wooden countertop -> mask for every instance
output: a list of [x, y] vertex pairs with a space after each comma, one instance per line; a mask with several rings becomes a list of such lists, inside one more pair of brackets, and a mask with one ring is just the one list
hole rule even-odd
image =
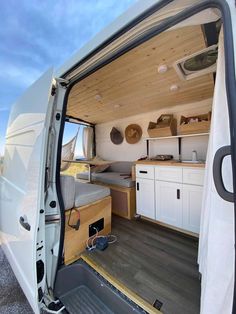
[[171, 166], [188, 167], [205, 168], [205, 163], [189, 163], [181, 162], [174, 160], [163, 161], [147, 160], [139, 160], [141, 161], [136, 161], [135, 164], [151, 165], [166, 166]]

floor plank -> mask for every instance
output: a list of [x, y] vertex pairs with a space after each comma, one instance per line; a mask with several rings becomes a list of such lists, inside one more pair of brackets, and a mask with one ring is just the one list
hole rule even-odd
[[114, 215], [112, 225], [112, 233], [116, 235], [118, 239], [116, 243], [111, 245], [104, 251], [94, 251], [85, 253], [113, 276], [147, 301], [152, 304], [157, 299], [163, 302], [162, 313], [175, 314], [183, 313], [194, 314], [199, 313], [200, 293], [200, 283], [198, 274], [197, 259], [197, 255], [198, 243], [197, 239], [186, 236], [179, 233], [143, 220], [134, 220], [130, 221]]

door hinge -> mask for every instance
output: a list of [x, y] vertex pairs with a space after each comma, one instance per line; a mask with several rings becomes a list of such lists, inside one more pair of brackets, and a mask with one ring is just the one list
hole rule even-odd
[[46, 224], [57, 223], [61, 221], [60, 216], [59, 214], [55, 214], [53, 215], [46, 215], [45, 218], [45, 222]]
[[67, 87], [68, 83], [69, 85], [69, 80], [68, 80], [61, 78], [56, 78], [54, 79], [58, 82], [57, 83], [64, 87]]
[[56, 86], [53, 85], [51, 91], [51, 96], [54, 96], [56, 93]]
[[57, 299], [58, 300], [53, 300], [52, 297], [44, 293], [42, 301], [43, 305], [42, 309], [47, 313], [57, 314], [61, 313], [65, 310], [65, 306]]

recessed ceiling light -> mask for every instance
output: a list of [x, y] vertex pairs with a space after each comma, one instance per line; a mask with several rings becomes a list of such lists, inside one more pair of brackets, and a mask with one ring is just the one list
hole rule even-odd
[[95, 97], [96, 100], [99, 101], [103, 98], [102, 97], [100, 94], [96, 94]]
[[180, 87], [176, 84], [172, 84], [170, 87], [170, 91], [173, 92], [177, 91], [179, 88]]
[[163, 65], [159, 65], [158, 68], [158, 73], [162, 74], [167, 72], [168, 68], [169, 67], [165, 64], [161, 64]]

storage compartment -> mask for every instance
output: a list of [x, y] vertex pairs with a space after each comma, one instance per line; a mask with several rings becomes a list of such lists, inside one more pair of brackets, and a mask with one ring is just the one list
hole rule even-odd
[[140, 165], [136, 165], [136, 178], [155, 179], [154, 178], [154, 166]]
[[183, 135], [188, 134], [208, 133], [210, 129], [211, 113], [212, 112], [209, 112], [206, 114], [199, 115], [188, 117], [181, 116], [179, 130], [179, 134]]
[[157, 167], [155, 167], [155, 179], [160, 181], [175, 182], [182, 183], [182, 168], [180, 167], [173, 167], [169, 166], [165, 167], [159, 166]]
[[79, 260], [78, 262], [72, 265], [61, 268], [58, 272], [55, 287], [55, 294], [65, 306], [67, 311], [71, 314], [105, 313], [109, 314], [116, 313], [145, 313], [142, 309], [116, 289], [82, 260]]
[[173, 115], [169, 115], [165, 114], [167, 115], [161, 115], [158, 119], [156, 123], [152, 122], [149, 123], [148, 130], [147, 130], [150, 137], [158, 137], [173, 136], [177, 134], [177, 123], [176, 119], [173, 118]]
[[193, 232], [197, 234], [200, 232], [200, 224], [201, 210], [202, 202], [203, 188], [202, 186], [192, 185], [183, 184], [183, 223], [182, 228], [189, 231]]
[[156, 189], [156, 219], [159, 221], [175, 227], [182, 228], [182, 184], [162, 181], [155, 181]]
[[[65, 216], [65, 229], [64, 250], [64, 254], [65, 264], [69, 264], [79, 259], [81, 254], [86, 248], [86, 240], [90, 237], [91, 231], [91, 225], [96, 224], [99, 230], [99, 235], [108, 235], [111, 231], [111, 197], [109, 196], [102, 199], [87, 205], [81, 207], [66, 211]], [[80, 224], [77, 230], [73, 227], [78, 223], [78, 220], [80, 220]], [[102, 224], [98, 223], [102, 220]]]
[[154, 203], [155, 197], [155, 193], [154, 180], [144, 179], [138, 178], [136, 182], [136, 193], [137, 213], [139, 215], [153, 219], [155, 219], [155, 201]]
[[136, 210], [136, 206], [135, 189], [134, 187], [130, 188], [126, 188], [110, 186], [111, 191], [112, 203], [112, 213], [116, 215], [120, 216], [124, 218], [130, 219], [134, 218]]

